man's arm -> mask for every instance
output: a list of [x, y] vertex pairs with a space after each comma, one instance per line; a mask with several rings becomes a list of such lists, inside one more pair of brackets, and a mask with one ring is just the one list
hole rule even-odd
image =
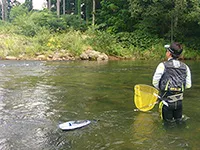
[[191, 72], [188, 66], [186, 65], [187, 70], [186, 83], [185, 89], [186, 87], [186, 89], [191, 88], [192, 84], [191, 79]]
[[160, 63], [157, 67], [155, 73], [154, 72], [152, 83], [154, 86], [155, 87], [158, 89], [159, 89], [159, 82], [164, 72], [165, 68], [164, 64], [162, 63]]

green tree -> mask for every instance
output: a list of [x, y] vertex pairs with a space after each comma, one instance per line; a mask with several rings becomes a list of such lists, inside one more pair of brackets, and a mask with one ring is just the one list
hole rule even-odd
[[29, 10], [27, 11], [31, 11], [33, 9], [33, 5], [32, 0], [25, 0], [25, 3], [23, 5]]
[[25, 5], [17, 5], [19, 6], [15, 6], [11, 9], [10, 16], [10, 21], [13, 23], [15, 23], [15, 20], [19, 17], [27, 16], [28, 14], [28, 8], [25, 7]]
[[172, 41], [174, 40], [183, 41], [187, 34], [188, 34], [187, 31], [195, 26], [195, 30], [199, 31], [200, 26], [199, 25], [200, 13], [199, 8], [200, 10], [200, 1], [198, 0], [172, 0], [174, 1], [168, 0], [163, 1], [159, 0], [129, 0], [130, 4], [129, 8], [131, 13], [134, 18], [138, 20], [137, 24], [135, 27], [149, 33], [156, 34], [160, 37], [163, 38], [168, 39]]
[[101, 8], [97, 9], [96, 22], [99, 26], [100, 24], [101, 29], [105, 29], [110, 32], [115, 33], [128, 31], [129, 32], [133, 31], [134, 27], [133, 29], [134, 20], [131, 18], [131, 14], [129, 11], [129, 5], [128, 0], [102, 0], [101, 3]]
[[1, 17], [0, 18], [5, 21], [9, 21], [10, 16], [10, 12], [13, 6], [21, 5], [20, 4], [18, 1], [14, 0], [10, 1], [12, 0], [1, 0], [0, 3], [0, 13]]

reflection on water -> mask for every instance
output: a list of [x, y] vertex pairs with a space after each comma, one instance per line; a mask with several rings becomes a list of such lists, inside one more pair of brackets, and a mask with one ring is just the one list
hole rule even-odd
[[[134, 85], [139, 83], [151, 85], [151, 78], [157, 63], [141, 61], [113, 61], [100, 63], [84, 61], [78, 62], [53, 62], [31, 61], [0, 61], [0, 135], [0, 149], [3, 150], [37, 150], [54, 150], [67, 149], [78, 150], [87, 149], [102, 150], [113, 149], [117, 150], [126, 149], [151, 149], [155, 150], [166, 149], [197, 149], [199, 145], [200, 132], [199, 127], [200, 118], [198, 110], [200, 106], [198, 95], [195, 91], [199, 86], [200, 77], [196, 75], [193, 77], [195, 81], [194, 89], [187, 93], [188, 101], [184, 100], [184, 113], [190, 118], [187, 122], [187, 128], [181, 129], [165, 130], [162, 125], [156, 108], [147, 113], [139, 112], [134, 112], [135, 107], [133, 103], [133, 89]], [[93, 122], [86, 127], [74, 131], [64, 132], [58, 128], [58, 124], [71, 120], [81, 120], [88, 119]], [[192, 72], [199, 73], [197, 64], [192, 62]]]
[[135, 139], [135, 143], [142, 144], [144, 144], [144, 142], [152, 137], [152, 133], [155, 129], [156, 128], [156, 124], [154, 123], [154, 119], [152, 115], [148, 113], [144, 113], [140, 112], [139, 115], [138, 113], [134, 120], [133, 129], [134, 136], [136, 140]]

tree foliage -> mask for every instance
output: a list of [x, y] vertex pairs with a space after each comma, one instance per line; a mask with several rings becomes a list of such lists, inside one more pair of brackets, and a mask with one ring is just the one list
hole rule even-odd
[[128, 1], [126, 0], [106, 0], [102, 0], [101, 3], [101, 8], [97, 10], [97, 23], [100, 27], [101, 29], [105, 29], [109, 32], [115, 33], [122, 32], [130, 32], [134, 30], [133, 25], [134, 21], [131, 16], [131, 14], [128, 9], [129, 5]]
[[[26, 0], [24, 4], [21, 5], [12, 3], [16, 1], [4, 0], [4, 5], [6, 1], [8, 11], [8, 21], [11, 21], [13, 24], [18, 25], [21, 31], [28, 30], [24, 32], [25, 35], [34, 36], [38, 32], [40, 28], [44, 28], [48, 29], [52, 32], [59, 32], [67, 30], [71, 28], [78, 30], [84, 31], [92, 24], [92, 20], [95, 16], [95, 24], [100, 31], [105, 31], [110, 34], [113, 34], [117, 41], [123, 43], [124, 47], [131, 47], [129, 46], [140, 47], [145, 49], [158, 42], [159, 41], [163, 41], [163, 38], [166, 42], [177, 41], [182, 42], [188, 46], [196, 49], [200, 49], [200, 41], [199, 37], [200, 33], [200, 0], [95, 0], [95, 13], [93, 6], [94, 0], [59, 0], [59, 8], [57, 5], [58, 0], [47, 0], [49, 9], [40, 11], [34, 11], [32, 8], [32, 0]], [[56, 16], [58, 10], [60, 17]], [[3, 5], [1, 4], [1, 9]]]
[[157, 34], [160, 38], [169, 39], [183, 42], [188, 45], [191, 45], [191, 42], [194, 41], [194, 36], [198, 36], [200, 32], [199, 33], [200, 29], [199, 23], [200, 19], [200, 1], [198, 0], [164, 0], [166, 1], [160, 0], [129, 0], [130, 4], [129, 8], [133, 17], [139, 20], [135, 27], [137, 27], [140, 29], [144, 29], [149, 33]]

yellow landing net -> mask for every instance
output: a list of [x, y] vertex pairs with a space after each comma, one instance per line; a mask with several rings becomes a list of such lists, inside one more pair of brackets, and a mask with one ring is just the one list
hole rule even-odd
[[135, 84], [134, 91], [135, 91], [134, 94], [134, 102], [136, 107], [141, 111], [148, 111], [152, 109], [156, 103], [157, 99], [157, 96], [155, 95], [158, 95], [159, 91], [155, 88], [151, 86], [143, 84], [137, 84], [136, 86]]

